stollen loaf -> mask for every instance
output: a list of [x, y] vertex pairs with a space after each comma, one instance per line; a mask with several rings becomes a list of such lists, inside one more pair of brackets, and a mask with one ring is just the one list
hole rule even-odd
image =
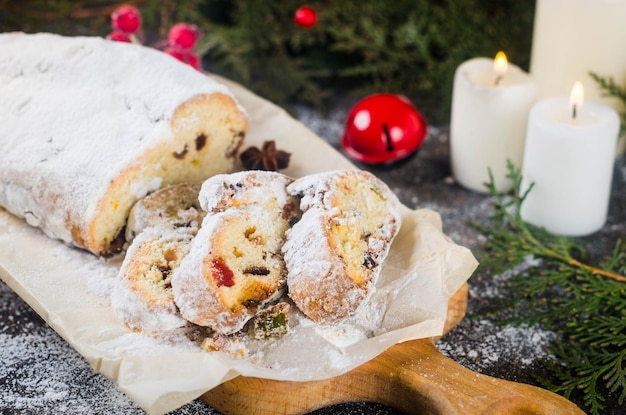
[[391, 245], [402, 224], [401, 205], [397, 197], [387, 185], [371, 173], [361, 170], [339, 170], [323, 172], [299, 178], [287, 187], [288, 193], [299, 198], [302, 212], [301, 220], [288, 230], [282, 250], [288, 271], [287, 280], [289, 296], [300, 310], [318, 325], [336, 325], [355, 314], [359, 307], [366, 302], [372, 294]]
[[213, 175], [232, 171], [248, 127], [247, 115], [226, 87], [198, 71], [157, 50], [134, 44], [115, 42], [96, 37], [67, 37], [51, 34], [0, 33], [0, 159], [0, 205], [50, 236], [102, 256], [117, 251], [124, 239], [124, 228], [131, 206], [151, 192], [171, 184], [201, 182]]

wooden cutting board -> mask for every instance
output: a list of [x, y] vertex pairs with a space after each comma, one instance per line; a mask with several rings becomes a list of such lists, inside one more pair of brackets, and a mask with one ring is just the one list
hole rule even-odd
[[[436, 338], [415, 340], [395, 345], [377, 357], [343, 375], [325, 380], [305, 382], [278, 381], [240, 376], [213, 389], [202, 396], [203, 400], [226, 415], [249, 415], [302, 414], [337, 403], [366, 401], [380, 403], [408, 414], [483, 415], [540, 415], [585, 414], [578, 407], [563, 397], [537, 387], [498, 379], [473, 372], [441, 354], [435, 346]], [[444, 333], [450, 331], [464, 316], [466, 311], [468, 288], [466, 283], [450, 300]]]

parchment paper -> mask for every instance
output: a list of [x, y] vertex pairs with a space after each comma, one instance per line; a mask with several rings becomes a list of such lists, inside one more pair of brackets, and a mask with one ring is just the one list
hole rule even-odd
[[[249, 345], [252, 352], [247, 358], [237, 358], [221, 352], [204, 352], [175, 333], [168, 337], [156, 339], [133, 332], [124, 326], [111, 309], [108, 295], [121, 261], [121, 257], [105, 260], [50, 239], [0, 208], [0, 277], [89, 362], [94, 369], [116, 382], [124, 392], [149, 414], [163, 414], [183, 405], [223, 382], [239, 375], [298, 381], [316, 380], [340, 375], [376, 356], [394, 344], [408, 340], [442, 335], [448, 300], [471, 275], [478, 264], [469, 250], [456, 244], [443, 234], [440, 216], [435, 211], [403, 209], [403, 226], [393, 244], [372, 298], [354, 319], [340, 327], [322, 330], [304, 319], [295, 319], [288, 334], [279, 339]], [[292, 153], [290, 166], [284, 173], [296, 177], [323, 171], [354, 167], [349, 161], [282, 109], [227, 80], [217, 78], [229, 86], [249, 115], [250, 127], [245, 146], [260, 145], [265, 140], [276, 140], [277, 147]]]

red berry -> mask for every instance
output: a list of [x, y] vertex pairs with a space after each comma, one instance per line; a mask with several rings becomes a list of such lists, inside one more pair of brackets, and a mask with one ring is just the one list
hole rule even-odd
[[131, 43], [132, 41], [128, 33], [123, 32], [118, 30], [114, 31], [108, 35], [107, 34], [107, 39], [120, 42], [126, 42]]
[[162, 51], [165, 53], [173, 57], [182, 62], [186, 63], [185, 60], [186, 51], [183, 50], [179, 48], [173, 47], [167, 47]]
[[132, 34], [138, 31], [141, 26], [141, 15], [138, 9], [129, 5], [122, 5], [113, 11], [111, 15], [111, 20], [113, 29]]
[[201, 66], [199, 57], [194, 53], [192, 51], [183, 49], [176, 47], [171, 46], [164, 49], [163, 52], [175, 58], [180, 61], [189, 65], [196, 69], [200, 69]]
[[316, 24], [317, 20], [317, 14], [315, 10], [311, 7], [307, 6], [303, 6], [298, 8], [294, 15], [294, 19], [296, 23], [301, 27], [306, 28], [311, 28]]
[[186, 57], [186, 63], [198, 70], [201, 69], [201, 63], [199, 58], [195, 53], [191, 52], [187, 52]]
[[197, 26], [186, 23], [178, 23], [171, 27], [168, 36], [168, 40], [171, 46], [175, 46], [184, 49], [190, 49], [194, 47], [197, 41], [201, 36], [201, 32]]

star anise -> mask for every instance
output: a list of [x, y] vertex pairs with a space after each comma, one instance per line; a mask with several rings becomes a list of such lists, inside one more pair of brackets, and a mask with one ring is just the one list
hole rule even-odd
[[240, 159], [246, 169], [253, 170], [277, 171], [286, 168], [289, 163], [291, 154], [282, 150], [277, 150], [273, 140], [264, 141], [261, 149], [254, 146], [248, 148], [240, 154]]

